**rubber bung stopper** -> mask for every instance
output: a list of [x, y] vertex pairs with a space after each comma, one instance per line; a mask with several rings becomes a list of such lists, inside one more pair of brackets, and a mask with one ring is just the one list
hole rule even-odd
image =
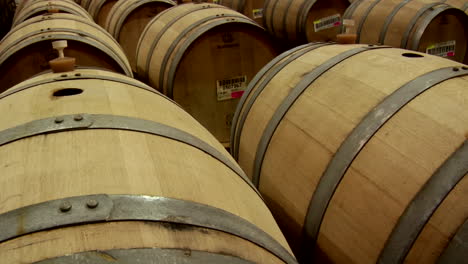
[[53, 72], [56, 73], [73, 71], [75, 67], [76, 59], [74, 58], [68, 57], [65, 57], [61, 58], [57, 58], [50, 61], [49, 60], [49, 65]]
[[351, 33], [351, 27], [352, 29], [355, 25], [355, 24], [354, 20], [350, 19], [343, 19], [343, 23], [342, 23], [345, 29], [345, 33], [339, 34], [337, 36], [337, 42], [340, 44], [355, 44], [357, 39], [357, 34], [353, 33]]

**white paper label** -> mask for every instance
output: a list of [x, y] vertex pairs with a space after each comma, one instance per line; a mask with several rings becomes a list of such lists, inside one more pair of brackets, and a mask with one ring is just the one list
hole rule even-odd
[[219, 80], [215, 81], [217, 82], [217, 97], [218, 101], [222, 101], [231, 99], [240, 98], [243, 94], [247, 86], [247, 77], [245, 76], [237, 76], [239, 77], [234, 77], [229, 79]]
[[427, 47], [426, 52], [427, 54], [445, 57], [450, 57], [455, 56], [456, 41], [454, 39], [453, 41], [449, 41], [441, 43], [434, 44]]
[[254, 20], [255, 19], [264, 17], [263, 16], [263, 9], [253, 9], [252, 11]]
[[336, 14], [336, 15], [331, 16], [319, 19], [320, 20], [314, 21], [314, 31], [316, 32], [327, 29], [339, 26], [341, 25], [341, 18], [340, 14]]

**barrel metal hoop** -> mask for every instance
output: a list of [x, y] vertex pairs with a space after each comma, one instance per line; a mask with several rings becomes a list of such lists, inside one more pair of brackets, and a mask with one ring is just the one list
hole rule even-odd
[[459, 228], [457, 232], [450, 242], [448, 246], [439, 258], [437, 264], [455, 263], [465, 263], [468, 258], [468, 219]]
[[[452, 154], [437, 170], [425, 184], [413, 199], [400, 217], [397, 224], [392, 231], [379, 257], [379, 263], [385, 264], [396, 263], [402, 263], [426, 224], [442, 202], [448, 196], [451, 191], [468, 172], [468, 140], [466, 140], [459, 149]], [[461, 257], [457, 253], [461, 252], [454, 252], [448, 253], [446, 257]], [[454, 240], [454, 246], [457, 247], [458, 241]], [[462, 263], [449, 261], [444, 263]], [[462, 242], [468, 242], [468, 239]], [[465, 228], [468, 228], [467, 224]]]
[[402, 8], [412, 0], [404, 0], [397, 5], [387, 17], [383, 26], [380, 33], [379, 39], [379, 43], [381, 44], [385, 44], [385, 40], [386, 36], [389, 26], [393, 20], [393, 19], [395, 16], [400, 10]]
[[253, 262], [242, 259], [238, 257], [203, 251], [199, 251], [188, 249], [177, 249], [173, 248], [169, 249], [165, 248], [137, 248], [135, 249], [118, 249], [99, 251], [91, 251], [76, 253], [64, 256], [52, 258], [36, 262], [33, 264], [130, 264], [155, 264], [166, 263], [189, 264], [213, 264], [217, 263], [236, 264], [253, 264]]
[[422, 36], [425, 30], [435, 17], [442, 13], [443, 12], [450, 9], [457, 10], [448, 5], [447, 5], [440, 8], [438, 8], [432, 12], [427, 16], [426, 16], [418, 27], [419, 28], [415, 31], [415, 35], [412, 39], [411, 49], [414, 50], [418, 50], [418, 47]]
[[271, 118], [263, 132], [262, 136], [258, 144], [255, 156], [252, 180], [255, 187], [259, 188], [261, 170], [263, 163], [269, 144], [273, 137], [277, 128], [280, 124], [283, 118], [296, 101], [302, 94], [313, 82], [330, 69], [349, 58], [363, 52], [376, 49], [389, 48], [385, 46], [375, 46], [371, 45], [352, 49], [345, 52], [341, 53], [325, 62], [308, 73], [303, 78], [290, 92], [283, 100]]
[[[146, 61], [145, 70], [143, 73], [138, 72], [138, 76], [142, 76], [146, 79], [149, 79], [149, 74], [151, 62], [152, 58], [153, 58], [154, 50], [162, 37], [166, 33], [168, 29], [182, 18], [194, 12], [204, 9], [213, 7], [209, 5], [197, 5], [196, 8], [192, 9], [180, 14], [169, 22], [165, 24], [163, 28], [159, 31], [155, 38], [153, 38], [149, 51], [148, 57]], [[143, 41], [146, 34], [150, 29], [154, 23], [158, 21], [158, 19], [161, 14], [160, 12], [147, 26], [141, 36], [140, 40], [138, 44], [137, 53], [137, 66], [138, 64], [139, 52]], [[159, 88], [162, 90], [162, 87]]]
[[238, 16], [232, 16], [232, 19], [218, 20], [203, 26], [198, 29], [187, 38], [184, 41], [177, 50], [172, 61], [168, 72], [167, 84], [166, 88], [168, 98], [173, 98], [173, 88], [175, 77], [176, 71], [183, 56], [192, 43], [203, 34], [216, 27], [222, 25], [230, 23], [240, 23], [249, 24], [263, 31], [264, 29], [259, 25], [251, 19]]
[[[354, 14], [354, 13], [357, 8], [364, 0], [356, 0], [351, 3], [351, 4], [346, 10], [343, 15], [343, 19], [351, 19]], [[345, 33], [345, 27], [342, 23], [341, 28], [341, 33]]]
[[410, 34], [413, 30], [413, 29], [420, 18], [424, 13], [435, 6], [442, 4], [439, 2], [434, 2], [436, 3], [431, 3], [426, 5], [418, 11], [415, 15], [407, 25], [408, 25], [404, 33], [401, 41], [400, 48], [406, 49], [408, 41]]
[[[133, 3], [125, 8], [124, 12], [121, 13], [117, 21], [113, 25], [113, 29], [112, 34], [116, 40], [118, 40], [120, 36], [120, 32], [123, 25], [125, 21], [131, 13], [141, 6], [150, 3], [154, 2], [156, 1], [152, 0], [140, 0], [138, 1]], [[161, 3], [166, 3], [174, 6], [175, 4], [176, 3], [170, 0], [158, 0], [156, 2]], [[127, 2], [126, 1], [122, 1], [119, 3], [125, 3]], [[109, 31], [111, 25], [107, 25], [109, 27]]]
[[307, 37], [307, 33], [306, 29], [307, 23], [307, 18], [313, 6], [316, 2], [318, 0], [307, 0], [309, 1], [304, 1], [302, 6], [301, 7], [300, 12], [298, 18], [299, 24], [295, 24], [298, 29], [297, 33], [299, 36], [299, 41], [301, 41], [308, 42]]
[[[274, 26], [274, 20], [276, 8], [278, 4], [281, 0], [274, 0], [273, 6], [272, 7], [270, 23], [271, 25], [270, 30], [273, 36], [279, 37], [276, 34], [276, 30]], [[284, 17], [283, 15], [283, 20], [286, 19], [286, 14]], [[292, 0], [286, 0], [289, 2], [294, 1]]]
[[[96, 23], [97, 23], [98, 16], [100, 11], [104, 5], [107, 1], [105, 0], [101, 0], [97, 5], [93, 13], [90, 12], [92, 11], [88, 11], [93, 18]], [[98, 0], [94, 0], [96, 1]]]
[[[273, 21], [272, 20], [271, 18], [268, 22], [267, 17], [266, 15], [267, 13], [268, 7], [271, 3], [272, 0], [265, 0], [263, 6], [263, 11], [264, 13], [262, 19], [262, 23], [266, 30], [270, 32], [271, 31], [271, 27], [269, 27], [268, 23], [269, 21]], [[273, 16], [273, 12], [271, 16], [272, 18]]]
[[[287, 21], [288, 17], [289, 17], [287, 14], [289, 14], [289, 10], [294, 0], [289, 0], [285, 9], [284, 14], [286, 14], [283, 16], [282, 25], [282, 33], [285, 38], [288, 39]], [[279, 0], [274, 3], [280, 2], [282, 0]], [[297, 30], [296, 28], [296, 34], [299, 34]], [[297, 28], [297, 25], [296, 26]], [[273, 33], [274, 35], [274, 32]]]
[[78, 196], [44, 202], [19, 208], [0, 215], [0, 241], [4, 241], [31, 233], [73, 225], [78, 225], [101, 222], [132, 221], [146, 221], [163, 222], [201, 227], [225, 232], [247, 240], [267, 250], [287, 263], [296, 263], [295, 259], [286, 249], [267, 233], [243, 218], [221, 209], [200, 203], [164, 197], [158, 197], [139, 195], [120, 195], [97, 194], [91, 195]]
[[13, 90], [8, 90], [0, 94], [0, 99], [2, 99], [13, 94], [41, 85], [52, 83], [60, 81], [79, 80], [93, 79], [98, 80], [102, 80], [116, 82], [125, 84], [130, 85], [133, 87], [140, 88], [158, 95], [164, 98], [173, 103], [179, 107], [182, 108], [178, 103], [172, 100], [163, 94], [148, 86], [138, 81], [134, 80], [134, 82], [127, 80], [123, 78], [119, 78], [108, 76], [96, 75], [84, 74], [80, 73], [79, 77], [73, 74], [70, 74], [74, 72], [63, 73], [67, 76], [61, 75], [55, 78], [46, 79], [42, 80], [23, 86], [17, 88]]
[[[17, 51], [22, 49], [34, 43], [47, 40], [73, 40], [85, 43], [96, 48], [100, 50], [113, 59], [121, 68], [124, 73], [130, 77], [134, 77], [128, 65], [124, 62], [114, 53], [112, 49], [106, 50], [108, 48], [99, 42], [90, 41], [88, 38], [80, 36], [69, 35], [63, 34], [52, 34], [54, 35], [40, 37], [36, 37], [27, 41], [22, 42], [21, 45], [19, 44], [14, 45], [12, 54], [16, 53]], [[8, 57], [4, 58], [9, 54], [5, 53], [5, 55], [0, 58], [0, 66]], [[80, 32], [76, 34], [81, 34]]]
[[[67, 7], [61, 6], [60, 5], [60, 10], [66, 11], [67, 12], [81, 17], [83, 14], [83, 13], [79, 13], [72, 9]], [[19, 18], [14, 21], [16, 21], [14, 25], [11, 27], [15, 27], [18, 25], [22, 22], [27, 20], [28, 19], [24, 20], [25, 18], [29, 17], [30, 13], [28, 14], [26, 14]], [[44, 6], [33, 11], [47, 11], [49, 8], [49, 6]], [[84, 10], [86, 17], [91, 20], [92, 20], [92, 17], [85, 11]]]
[[[100, 114], [79, 114], [82, 118], [77, 121], [74, 119], [77, 115], [66, 115], [32, 121], [15, 127], [0, 131], [0, 146], [24, 138], [43, 134], [60, 132], [73, 130], [94, 129], [112, 129], [125, 130], [146, 133], [171, 139], [191, 146], [211, 156], [228, 167], [239, 176], [261, 197], [260, 193], [256, 189], [240, 167], [216, 149], [204, 141], [184, 131], [156, 122], [132, 117]], [[57, 119], [63, 120], [57, 124]]]
[[357, 36], [356, 43], [360, 43], [360, 40], [361, 32], [366, 21], [369, 15], [373, 9], [381, 0], [376, 0], [371, 3], [371, 4], [366, 10], [363, 16], [359, 22], [356, 33], [357, 33]]
[[[307, 214], [304, 221], [303, 234], [305, 241], [304, 246], [312, 247], [316, 242], [324, 215], [331, 200], [342, 179], [356, 157], [378, 130], [400, 110], [418, 96], [435, 85], [450, 79], [461, 76], [468, 75], [468, 70], [456, 67], [448, 67], [432, 71], [424, 74], [412, 80], [401, 87], [388, 96], [368, 113], [352, 131], [342, 143], [329, 163], [325, 171], [322, 175], [310, 201]], [[411, 229], [415, 228], [415, 223], [411, 222]]]
[[[213, 16], [206, 17], [192, 24], [188, 27], [183, 30], [171, 44], [166, 52], [161, 65], [159, 79], [159, 89], [164, 90], [166, 90], [164, 84], [165, 81], [164, 74], [166, 70], [166, 66], [171, 56], [180, 42], [188, 33], [196, 28], [201, 25], [211, 20], [217, 19], [220, 18], [225, 18], [227, 19], [235, 17], [239, 17], [235, 15], [220, 16], [222, 15], [211, 15]], [[167, 95], [172, 99], [172, 95], [168, 93]]]
[[465, 3], [463, 7], [462, 6], [461, 10], [466, 12], [468, 9], [468, 3]]
[[236, 107], [236, 110], [233, 119], [231, 130], [230, 140], [231, 144], [231, 153], [236, 160], [237, 158], [237, 151], [233, 150], [238, 147], [233, 145], [236, 140], [235, 135], [236, 131], [239, 131], [237, 124], [239, 120], [239, 116], [242, 110], [252, 91], [255, 87], [261, 78], [276, 64], [293, 53], [310, 45], [308, 43], [303, 45], [299, 46], [292, 49], [284, 52], [276, 57], [265, 65], [254, 77], [249, 83], [247, 87], [244, 92], [244, 93]]
[[[327, 45], [331, 45], [331, 43], [316, 43], [312, 44], [306, 44], [288, 52], [282, 54], [273, 61], [271, 65], [267, 65], [260, 73], [255, 76], [256, 78], [249, 83], [247, 96], [243, 97], [245, 101], [240, 104], [238, 104], [238, 108], [236, 111], [237, 116], [233, 120], [237, 123], [238, 121], [237, 130], [232, 133], [233, 140], [231, 142], [233, 157], [237, 160], [239, 153], [239, 147], [242, 130], [248, 115], [256, 100], [272, 79], [283, 69], [298, 58], [311, 51]], [[280, 63], [278, 62], [291, 55], [291, 57]], [[249, 101], [245, 102], [251, 93], [252, 95]], [[264, 79], [259, 83], [260, 79], [264, 77]], [[243, 109], [245, 110], [241, 113], [239, 112]], [[255, 87], [255, 91], [251, 92]]]

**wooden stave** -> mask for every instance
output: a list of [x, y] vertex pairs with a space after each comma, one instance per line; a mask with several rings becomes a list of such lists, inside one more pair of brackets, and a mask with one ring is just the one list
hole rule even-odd
[[[58, 7], [59, 9], [78, 16], [92, 20], [92, 19], [88, 12], [77, 4], [72, 1], [64, 1], [60, 0], [58, 1], [36, 1], [30, 2], [25, 6], [16, 14], [14, 19], [12, 28], [23, 22], [28, 19], [32, 16], [39, 11], [48, 11], [47, 7], [50, 3], [54, 3], [54, 7]], [[25, 13], [27, 14], [22, 14]]]
[[[137, 81], [116, 73], [92, 69], [80, 69], [69, 74], [69, 77], [62, 80], [61, 78], [63, 74], [48, 74], [38, 75], [38, 76], [12, 88], [7, 92], [18, 90], [17, 92], [2, 96], [2, 102], [10, 100], [16, 96], [21, 96], [21, 94], [31, 92], [40, 89], [54, 91], [55, 88], [46, 89], [47, 85], [52, 85], [60, 89], [64, 87], [82, 88], [95, 89], [87, 83], [94, 78], [92, 76], [97, 75], [108, 76], [114, 79], [111, 83], [117, 83], [121, 80], [125, 80], [125, 84], [121, 84], [129, 87], [125, 89], [136, 90], [140, 93], [141, 89], [132, 89], [133, 87], [126, 83], [134, 83], [140, 86], [145, 86]], [[180, 126], [182, 124], [177, 124], [176, 126], [202, 139], [208, 142], [225, 155], [226, 158], [233, 161], [222, 145], [201, 126], [194, 120], [169, 99], [158, 93], [148, 87], [143, 90], [146, 96], [152, 97], [156, 94], [155, 98], [161, 98], [163, 102], [169, 102], [163, 104], [168, 104], [171, 108], [176, 109], [189, 119], [193, 120], [191, 124]], [[155, 120], [160, 119], [166, 124], [169, 120], [165, 117], [158, 117], [153, 114], [149, 116], [145, 113], [146, 117], [140, 116], [142, 118], [149, 120]], [[25, 121], [35, 119], [33, 118], [26, 117], [26, 119], [20, 118], [12, 123], [19, 124]], [[106, 85], [110, 91], [117, 89], [112, 86]], [[137, 117], [140, 114], [134, 113], [129, 113], [129, 116], [133, 116]], [[81, 77], [73, 77], [75, 73], [79, 73]], [[250, 216], [239, 213], [248, 219]], [[258, 223], [262, 225], [263, 220], [259, 222], [260, 221], [254, 220]], [[62, 109], [57, 112], [64, 110], [68, 113], [70, 110]], [[38, 80], [44, 83], [40, 84], [37, 83]], [[59, 79], [56, 83], [50, 81], [56, 80]], [[21, 88], [27, 85], [26, 90]], [[82, 82], [83, 84], [79, 84], [76, 82]], [[102, 110], [98, 110], [97, 112], [102, 112]], [[49, 115], [52, 113], [43, 113]], [[265, 210], [268, 210], [265, 205]], [[111, 100], [109, 103], [113, 103]], [[79, 133], [81, 131], [75, 131]]]
[[[422, 235], [416, 239], [416, 241], [410, 251], [406, 255], [409, 261], [411, 261], [407, 263], [416, 263], [421, 261], [421, 255], [424, 255], [425, 263], [427, 260], [430, 264], [437, 259], [437, 255], [433, 256], [427, 256], [432, 254], [431, 253], [423, 252], [428, 249], [424, 247], [428, 240], [433, 239], [438, 242], [433, 242], [430, 246], [431, 249], [438, 253], [440, 253], [443, 248], [440, 243], [445, 243], [449, 241], [444, 241], [442, 233], [437, 233], [437, 239], [435, 239], [433, 231], [427, 231], [429, 230], [433, 230], [434, 227], [442, 224], [449, 225], [448, 223], [441, 223], [441, 218], [443, 219], [446, 215], [448, 209], [450, 205], [445, 205], [446, 201], [444, 201], [437, 209], [437, 210], [433, 217], [426, 223], [425, 227], [422, 231], [423, 237]], [[282, 215], [277, 215], [282, 213], [285, 214], [291, 214], [291, 208], [287, 206], [288, 210], [284, 209], [285, 202], [283, 205], [278, 204], [278, 199], [281, 197], [288, 197], [288, 193], [284, 192], [282, 194], [278, 194], [276, 198], [273, 188], [275, 187], [276, 193], [280, 191], [281, 188], [278, 188], [278, 186], [283, 186], [277, 182], [276, 188], [272, 183], [264, 184], [262, 189], [262, 185], [260, 181], [260, 191], [264, 196], [268, 204], [274, 213], [277, 220], [282, 228], [283, 232], [288, 236], [289, 231], [292, 238], [287, 238], [293, 248], [298, 256], [298, 253], [300, 245], [294, 245], [298, 238], [297, 235], [301, 236], [295, 230], [294, 232], [290, 229], [293, 225], [290, 223], [295, 222], [290, 216], [286, 217]], [[360, 263], [375, 262], [377, 259], [368, 260], [364, 259], [349, 258], [345, 258], [347, 253], [348, 256], [354, 254], [349, 252], [344, 253], [342, 252], [343, 248], [336, 248], [336, 246], [333, 250], [336, 252], [331, 254], [335, 258], [323, 260], [320, 261], [342, 262], [353, 263]], [[233, 154], [238, 161], [241, 166], [247, 173], [250, 178], [251, 172], [249, 171], [252, 166], [246, 166], [246, 162], [252, 162], [253, 158], [246, 153], [243, 158], [241, 153], [240, 156], [236, 156], [236, 151]], [[329, 237], [325, 241], [325, 236], [321, 234], [319, 237], [319, 241], [318, 243], [320, 248], [326, 244], [326, 250], [325, 254], [332, 252], [333, 244], [331, 242], [327, 242]], [[464, 219], [460, 214], [467, 214], [466, 210], [460, 209], [461, 204], [458, 208], [459, 208], [460, 212], [457, 217], [457, 219], [453, 220], [457, 222], [450, 226], [450, 232], [455, 232], [458, 225], [462, 223]], [[253, 100], [247, 90], [243, 97], [244, 101], [243, 100], [243, 104], [239, 104], [236, 114], [247, 110], [244, 110], [245, 106], [249, 104], [249, 100]], [[278, 134], [277, 139], [274, 144], [278, 145], [274, 149], [276, 149], [276, 152], [274, 152], [270, 141], [270, 147], [272, 150], [268, 150], [266, 155], [270, 155], [268, 165], [269, 163], [271, 167], [273, 156], [277, 158], [279, 154], [274, 154], [275, 153], [279, 153], [278, 144]], [[252, 131], [252, 124], [249, 125], [249, 130], [238, 130], [239, 123], [234, 120], [233, 125], [233, 133], [236, 133], [236, 137], [240, 133], [247, 131]], [[455, 189], [460, 188], [466, 188], [467, 184], [466, 179], [456, 185]], [[279, 65], [278, 62], [274, 65], [270, 65], [264, 70], [270, 71]], [[452, 200], [451, 204], [453, 205], [453, 201], [454, 191], [447, 196], [446, 200]], [[251, 138], [249, 142], [243, 144], [250, 144], [255, 146], [256, 139], [254, 137], [253, 142]], [[256, 90], [255, 89], [261, 81], [261, 77], [255, 84], [254, 82], [252, 89]], [[274, 169], [269, 169], [269, 174], [268, 178], [274, 176]], [[265, 122], [264, 120], [260, 121], [257, 119], [255, 123], [256, 126], [261, 126], [261, 122]], [[461, 64], [456, 64], [455, 62], [451, 65], [457, 66], [461, 70]], [[440, 62], [445, 62], [444, 65], [450, 65], [450, 63], [443, 60]], [[310, 245], [307, 249], [309, 252], [313, 250]], [[315, 252], [317, 259], [321, 252]], [[327, 232], [331, 232], [330, 229], [329, 225], [327, 225]], [[280, 135], [284, 135], [285, 129], [284, 131], [284, 127]], [[260, 102], [253, 101], [253, 104], [260, 104]], [[293, 174], [295, 173], [289, 170], [289, 174]], [[341, 183], [341, 188], [346, 188], [342, 186], [345, 183]], [[246, 139], [249, 137], [245, 134], [244, 138]], [[329, 218], [325, 218], [324, 221], [330, 220]], [[345, 232], [341, 227], [340, 232]], [[435, 248], [437, 244], [441, 248]], [[263, 100], [261, 104], [266, 104]], [[268, 121], [268, 116], [264, 118]], [[307, 156], [307, 152], [302, 155]], [[267, 113], [263, 113], [263, 115], [268, 115]], [[255, 156], [255, 150], [252, 155]], [[445, 230], [449, 227], [446, 226], [444, 230]], [[464, 80], [468, 79], [464, 76]], [[302, 190], [297, 190], [295, 191], [299, 192]], [[336, 223], [333, 225], [331, 225], [336, 227]], [[291, 53], [286, 55], [291, 56]], [[247, 150], [243, 149], [244, 153]], [[270, 190], [265, 189], [270, 187]], [[266, 75], [266, 74], [262, 77], [265, 78]], [[295, 134], [290, 133], [291, 136]], [[234, 140], [234, 147], [236, 144]], [[395, 262], [388, 262], [391, 263], [397, 263]], [[271, 99], [271, 93], [269, 96]], [[248, 146], [246, 145], [242, 146], [243, 147]], [[269, 191], [269, 194], [265, 193]], [[309, 258], [307, 261], [311, 261]], [[298, 221], [301, 222], [300, 218]], [[380, 241], [379, 243], [385, 242]], [[265, 165], [265, 160], [263, 164]], [[284, 177], [284, 172], [282, 174]], [[285, 228], [285, 223], [287, 225]], [[448, 230], [444, 232], [449, 232]], [[457, 78], [461, 79], [462, 77]], [[269, 85], [271, 86], [271, 82]], [[317, 155], [317, 153], [313, 155]], [[262, 176], [268, 175], [266, 174]], [[377, 221], [379, 220], [374, 219]], [[249, 97], [249, 99], [246, 98]], [[463, 141], [463, 139], [460, 140]], [[249, 148], [252, 149], [252, 147]], [[457, 192], [460, 193], [460, 191]], [[356, 248], [353, 249], [356, 250]], [[374, 257], [377, 258], [377, 256]], [[278, 133], [280, 132], [275, 132]], [[295, 150], [298, 151], [300, 150]], [[284, 154], [287, 155], [289, 154]], [[297, 199], [296, 202], [297, 204]]]
[[[381, 44], [423, 52], [422, 45], [419, 44], [421, 36], [426, 33], [428, 25], [439, 16], [450, 15], [455, 16], [463, 24], [468, 23], [468, 18], [461, 13], [458, 8], [450, 8], [450, 3], [444, 3], [447, 1], [438, 1], [430, 0], [414, 1], [408, 0], [395, 3], [395, 8], [388, 8], [384, 9], [390, 14], [387, 16], [381, 16], [386, 18], [385, 24], [381, 18], [369, 20], [369, 15], [374, 15], [375, 18], [377, 12], [373, 12], [381, 3], [388, 4], [385, 0], [372, 1], [361, 0], [354, 1], [343, 17], [348, 19], [355, 18], [356, 9], [360, 12], [356, 21], [356, 31], [358, 36], [357, 43], [360, 43], [361, 32], [368, 24], [382, 23], [381, 31], [371, 30], [372, 34], [366, 34], [363, 43], [376, 44]], [[409, 9], [414, 16], [405, 18], [408, 22], [400, 22], [402, 12], [408, 12]], [[458, 58], [459, 62], [467, 63], [466, 49], [464, 58]], [[401, 34], [391, 34], [388, 32], [405, 29]], [[366, 9], [364, 12], [358, 9]], [[456, 54], [460, 53], [459, 49]]]

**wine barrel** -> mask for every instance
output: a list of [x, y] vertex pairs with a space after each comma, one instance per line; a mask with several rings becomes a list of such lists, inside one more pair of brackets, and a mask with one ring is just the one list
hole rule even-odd
[[124, 1], [119, 1], [112, 7], [107, 16], [104, 28], [115, 37], [128, 57], [133, 70], [136, 72], [136, 64], [135, 60], [138, 41], [146, 25], [159, 13], [177, 4], [171, 0], [128, 0]]
[[339, 34], [342, 16], [349, 4], [348, 0], [319, 0], [315, 1], [299, 0], [265, 0], [263, 14], [263, 24], [269, 32], [278, 38], [283, 39], [295, 43], [304, 43], [318, 41], [336, 41], [336, 34]]
[[93, 22], [83, 18], [70, 14], [53, 14], [32, 18], [20, 24], [7, 34], [0, 44], [0, 92], [27, 79], [36, 74], [48, 69], [50, 60], [57, 58], [57, 52], [52, 49], [51, 41], [60, 40], [67, 40], [69, 47], [65, 49], [65, 56], [76, 58], [76, 66], [94, 66], [104, 68], [131, 76], [132, 74], [128, 60], [117, 42], [103, 29]]
[[13, 22], [13, 28], [19, 24], [24, 21], [33, 17], [38, 16], [49, 13], [52, 10], [58, 11], [62, 13], [68, 13], [76, 15], [87, 19], [92, 21], [92, 19], [88, 12], [73, 1], [69, 1], [57, 0], [52, 1], [32, 1], [27, 3], [16, 15]]
[[91, 0], [81, 0], [80, 6], [81, 5], [84, 9], [88, 10], [88, 9], [90, 5], [93, 1]]
[[96, 0], [91, 2], [88, 8], [88, 10], [91, 16], [92, 16], [96, 23], [103, 27], [105, 26], [105, 22], [110, 11], [115, 4], [118, 0]]
[[422, 1], [364, 0], [360, 0], [354, 2], [346, 11], [343, 18], [355, 20], [357, 37], [357, 42], [369, 44], [383, 44], [406, 49], [424, 52], [428, 53], [432, 55], [437, 55], [461, 62], [467, 63], [468, 16], [462, 11], [447, 4], [435, 1], [429, 1], [429, 3]]
[[0, 155], [2, 162], [0, 224], [0, 253], [5, 263], [99, 263], [110, 261], [117, 263], [157, 263], [275, 263], [296, 263], [285, 240], [263, 200], [232, 158], [208, 131], [175, 103], [145, 84], [119, 74], [98, 70], [76, 70], [65, 74], [43, 74], [18, 85], [0, 95], [0, 109], [16, 114], [2, 119], [0, 126]]
[[[460, 9], [466, 13], [468, 13], [468, 1], [466, 0], [439, 0], [439, 2], [445, 3], [457, 8]], [[434, 0], [421, 0], [419, 1], [423, 1], [427, 3], [432, 2], [437, 2]]]
[[139, 78], [147, 80], [149, 84], [175, 100], [223, 143], [228, 145], [231, 121], [238, 101], [249, 81], [266, 63], [275, 57], [276, 51], [265, 31], [257, 24], [240, 13], [219, 5], [205, 3], [201, 4], [188, 3], [169, 9], [162, 13], [150, 22], [141, 36], [137, 50], [137, 73]]
[[259, 24], [262, 25], [263, 21], [263, 10], [264, 0], [215, 0], [217, 1], [213, 1], [213, 3], [219, 4], [230, 8], [243, 14], [252, 19]]
[[434, 263], [458, 228], [468, 217], [466, 202], [468, 188], [468, 140], [468, 66], [431, 55], [383, 46], [361, 45], [336, 45], [325, 42], [300, 46], [277, 57], [255, 76], [242, 98], [233, 120], [232, 154], [260, 191], [298, 257], [301, 246], [305, 253], [303, 263], [315, 263], [311, 260], [324, 256], [333, 263], [404, 263]]

